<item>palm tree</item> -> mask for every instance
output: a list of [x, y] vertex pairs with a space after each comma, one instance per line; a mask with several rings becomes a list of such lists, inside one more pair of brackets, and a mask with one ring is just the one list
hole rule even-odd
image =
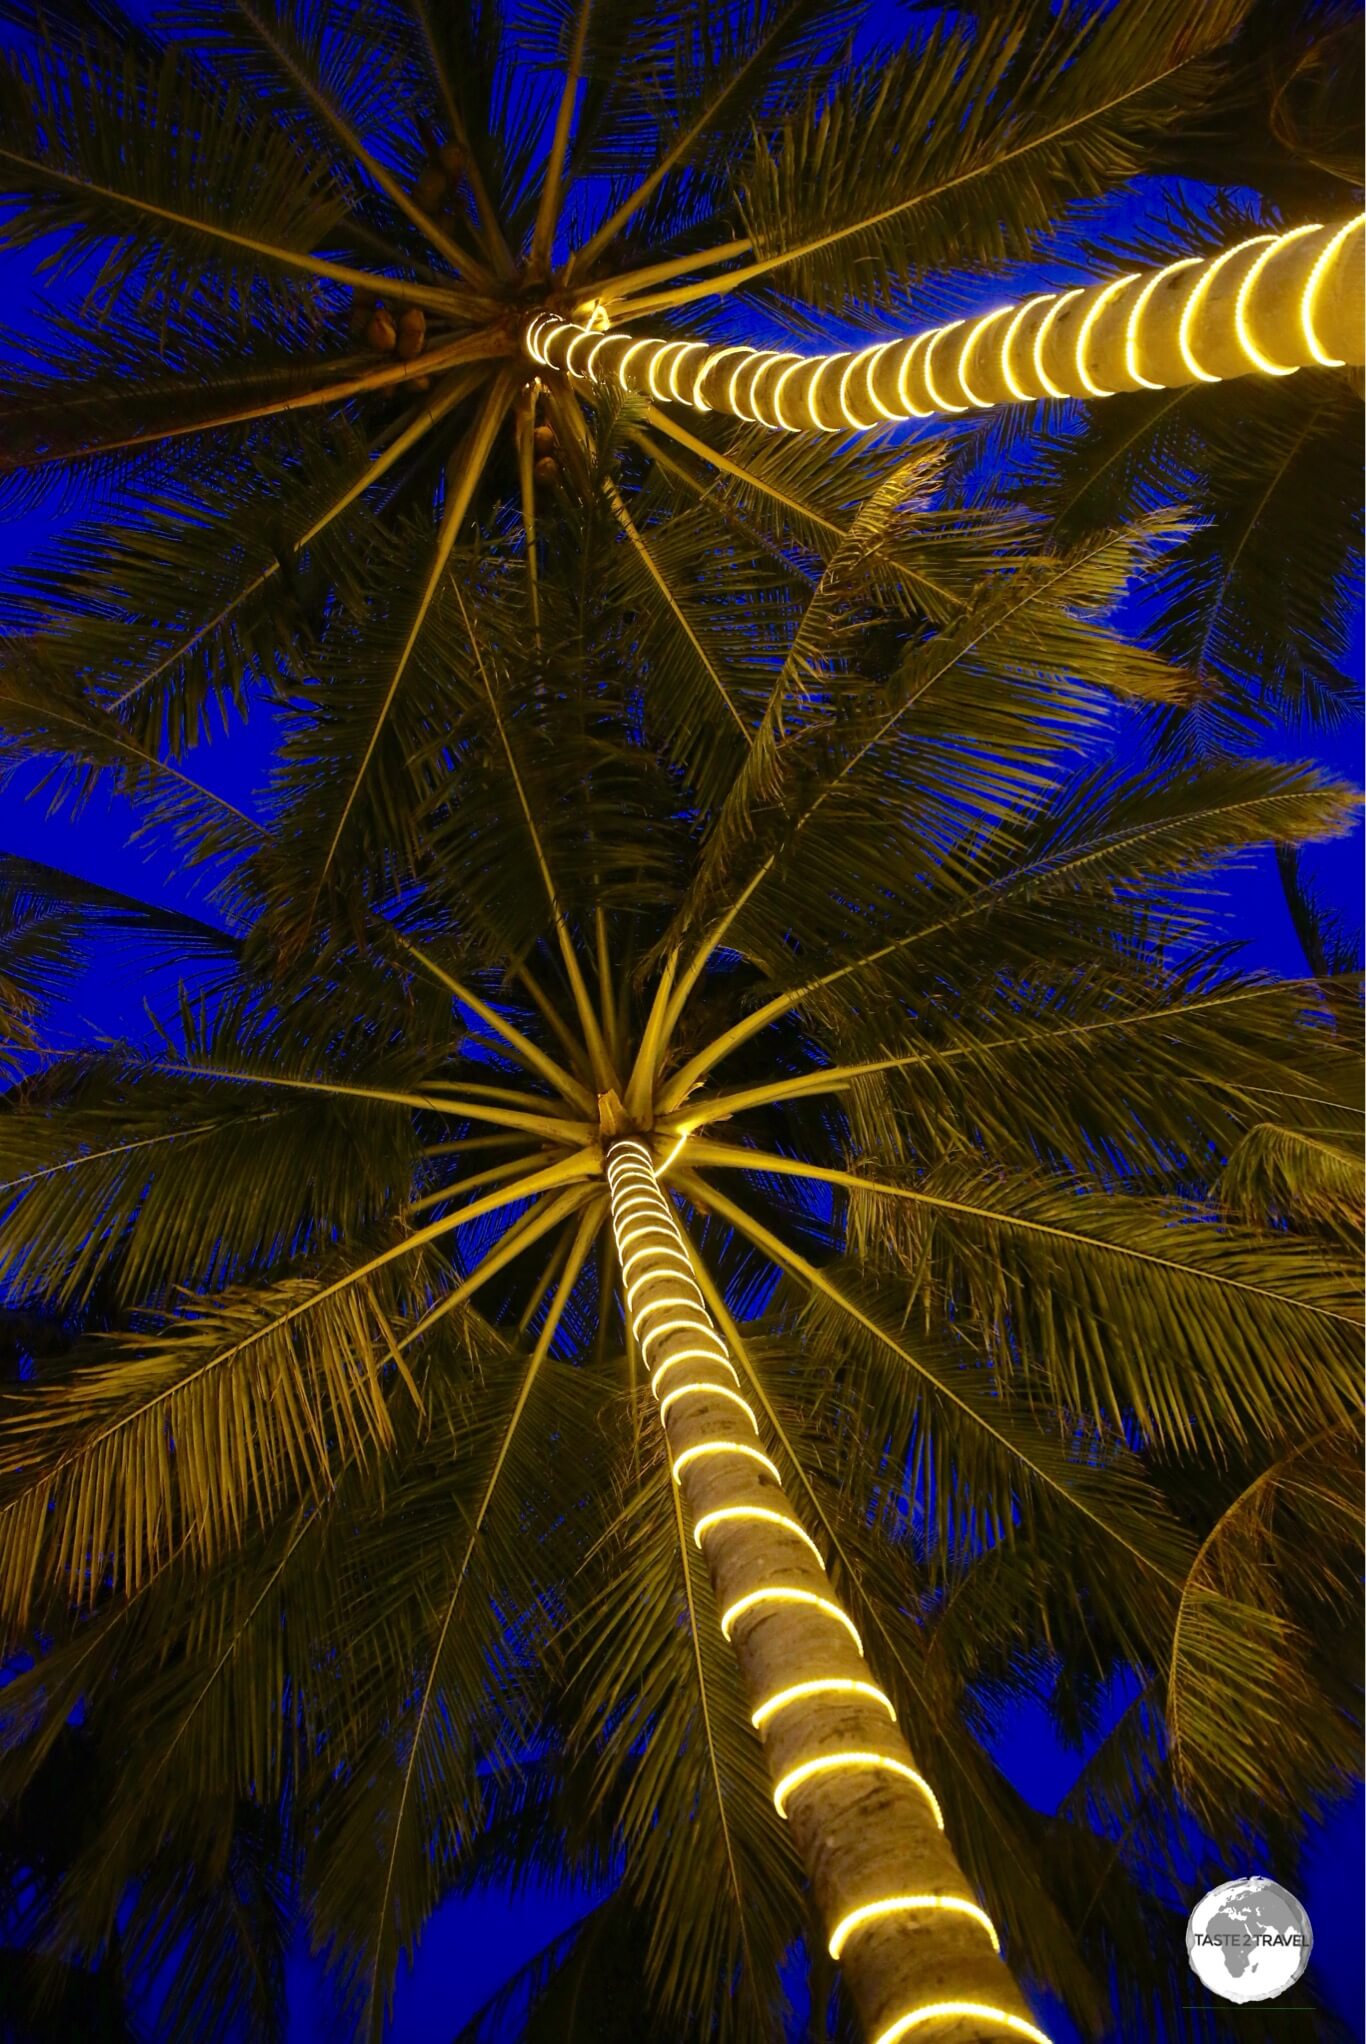
[[[1060, 16], [1026, 7], [916, 31], [897, 53], [850, 53], [844, 12], [804, 1], [700, 12], [695, 20], [584, 0], [567, 22], [549, 6], [447, 21], [424, 0], [327, 11], [263, 0], [190, 11], [179, 33], [143, 26], [110, 0], [45, 10], [40, 0], [14, 0], [23, 35], [6, 65], [0, 143], [10, 246], [56, 241], [47, 268], [88, 285], [99, 320], [55, 321], [36, 349], [15, 351], [5, 403], [6, 468], [36, 490], [102, 478], [128, 515], [108, 512], [33, 576], [10, 615], [59, 633], [63, 673], [139, 747], [193, 743], [212, 702], [299, 671], [348, 593], [356, 524], [367, 502], [414, 522], [398, 633], [370, 733], [339, 787], [317, 887], [326, 886], [344, 836], [371, 814], [388, 731], [462, 521], [491, 495], [517, 498], [533, 556], [540, 499], [566, 486], [603, 494], [637, 550], [641, 582], [671, 611], [683, 652], [706, 673], [685, 605], [594, 452], [598, 437], [563, 375], [529, 376], [547, 316], [703, 318], [668, 344], [668, 373], [648, 348], [624, 372], [624, 389], [670, 397], [680, 366], [712, 406], [830, 422], [965, 407], [995, 397], [1146, 386], [1247, 367], [1252, 322], [1251, 359], [1295, 363], [1355, 353], [1361, 235], [1332, 229], [1248, 248], [1217, 276], [1189, 267], [1154, 297], [1141, 277], [1029, 303], [1007, 328], [993, 310], [935, 357], [938, 329], [880, 360], [844, 403], [844, 379], [739, 362], [734, 319], [803, 326], [831, 311], [884, 325], [925, 275], [1028, 259], [1097, 200], [1170, 156], [1172, 130], [1197, 132], [1242, 58], [1218, 56], [1247, 14], [1246, 0], [1122, 4]], [[637, 421], [636, 443], [717, 509], [707, 470], [759, 488], [744, 446], [688, 433], [655, 407]], [[804, 491], [791, 504], [827, 551], [840, 532]], [[857, 461], [844, 474], [845, 504], [867, 490]], [[703, 377], [705, 341], [733, 359]], [[629, 336], [603, 356], [604, 374], [638, 344]]]
[[[1340, 830], [1349, 798], [1310, 772], [1229, 762], [1189, 776], [1078, 767], [1118, 687], [1168, 697], [1181, 678], [1104, 622], [1166, 528], [1122, 532], [1051, 558], [919, 506], [920, 456], [891, 474], [801, 603], [750, 539], [716, 565], [710, 525], [667, 515], [647, 528], [678, 569], [695, 545], [715, 564], [707, 629], [731, 703], [702, 745], [670, 701], [670, 648], [621, 599], [624, 543], [610, 505], [550, 545], [534, 597], [519, 533], [458, 548], [404, 712], [407, 828], [421, 855], [392, 878], [351, 861], [344, 919], [305, 939], [292, 907], [331, 817], [315, 794], [375, 643], [404, 630], [381, 594], [295, 705], [270, 820], [255, 845], [175, 768], [143, 769], [147, 805], [225, 870], [230, 932], [196, 931], [200, 962], [152, 1041], [49, 1058], [12, 1098], [2, 1253], [15, 1295], [77, 1323], [75, 1352], [11, 1405], [1, 1442], [0, 1577], [8, 1626], [46, 1651], [10, 1691], [12, 1790], [41, 1762], [76, 1697], [119, 1759], [98, 1839], [62, 1891], [57, 1948], [98, 1949], [138, 1877], [129, 1962], [169, 1950], [190, 1909], [182, 1869], [231, 1864], [244, 1799], [278, 1823], [355, 2028], [377, 2034], [400, 1952], [472, 1859], [546, 1852], [545, 1830], [599, 1870], [624, 1846], [627, 1900], [645, 1926], [654, 2020], [768, 2033], [778, 1959], [803, 1924], [800, 1869], [867, 2036], [1043, 2034], [993, 1947], [1008, 1924], [1011, 1966], [1102, 2021], [1109, 1975], [1133, 2027], [1182, 1991], [1153, 1971], [1152, 1855], [1179, 1789], [1230, 1851], [1243, 1823], [1293, 1825], [1341, 1776], [1342, 1503], [1353, 1416], [1353, 1267], [1339, 1237], [1350, 1178], [1347, 1019], [1319, 988], [1238, 977], [1219, 949], [1197, 876], [1241, 847]], [[1061, 1664], [1083, 1685], [1135, 1667], [1145, 1688], [1061, 1825], [1045, 1827], [1011, 1798], [960, 1722]], [[87, 894], [82, 913], [161, 954], [188, 932]], [[1267, 1150], [1267, 1103], [1305, 1092], [1312, 1144]], [[928, 550], [962, 612], [930, 632], [911, 593]], [[192, 2035], [233, 1970], [196, 1934]], [[12, 681], [37, 716], [49, 678], [38, 646]], [[1319, 1617], [1302, 1626], [1274, 1585], [1297, 1571]], [[999, 572], [965, 587], [986, 538]]]

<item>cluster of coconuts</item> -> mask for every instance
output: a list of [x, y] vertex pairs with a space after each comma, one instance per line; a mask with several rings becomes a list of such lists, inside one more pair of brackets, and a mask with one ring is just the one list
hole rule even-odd
[[426, 317], [421, 307], [412, 305], [403, 308], [396, 314], [379, 298], [358, 297], [353, 304], [350, 329], [354, 338], [362, 338], [370, 349], [378, 354], [395, 354], [400, 361], [410, 361], [423, 351], [426, 335]]
[[552, 427], [548, 422], [542, 421], [534, 426], [532, 437], [534, 454], [533, 473], [537, 483], [547, 488], [554, 486], [559, 480], [560, 470], [557, 454], [556, 436]]

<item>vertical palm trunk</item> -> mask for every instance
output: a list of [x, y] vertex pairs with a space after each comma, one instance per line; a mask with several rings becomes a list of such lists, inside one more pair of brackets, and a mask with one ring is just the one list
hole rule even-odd
[[740, 1378], [693, 1279], [688, 1251], [643, 1142], [629, 1136], [609, 1144], [606, 1166], [627, 1311], [660, 1409], [674, 1480], [680, 1484], [695, 1538], [704, 1553], [726, 1636], [735, 1650], [754, 1722], [764, 1745], [779, 1814], [791, 1823], [833, 1954], [840, 1961], [870, 2044], [970, 2044], [1020, 2035], [1047, 2044], [999, 1953], [995, 1929], [977, 1903], [945, 1837], [933, 1788], [918, 1771], [887, 1699], [871, 1677], [855, 1626], [834, 1596], [819, 1553], [784, 1494], [779, 1472], [762, 1448], [756, 1417], [740, 1393]]

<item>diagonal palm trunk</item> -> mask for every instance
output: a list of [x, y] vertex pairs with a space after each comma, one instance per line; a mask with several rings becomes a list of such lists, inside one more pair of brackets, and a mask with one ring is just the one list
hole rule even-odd
[[991, 1921], [976, 1902], [946, 1838], [934, 1790], [917, 1769], [888, 1699], [871, 1679], [855, 1625], [834, 1596], [818, 1551], [784, 1495], [780, 1473], [759, 1444], [757, 1419], [738, 1390], [740, 1380], [692, 1273], [691, 1258], [644, 1141], [628, 1136], [609, 1142], [606, 1159], [612, 1218], [628, 1315], [659, 1406], [673, 1477], [680, 1486], [764, 1746], [779, 1814], [791, 1823], [833, 1956], [841, 1962], [870, 2044], [893, 2044], [912, 2036], [941, 2044], [1024, 2036], [1047, 2044], [1003, 1960]]
[[1280, 377], [1310, 366], [1340, 367], [1363, 360], [1361, 315], [1366, 215], [1345, 223], [1258, 234], [1216, 254], [1052, 293], [858, 350], [813, 356], [686, 339], [651, 339], [606, 325], [609, 314], [630, 320], [725, 286], [725, 280], [651, 298], [605, 300], [588, 326], [543, 313], [530, 321], [523, 344], [537, 362], [577, 380], [597, 380], [652, 400], [717, 411], [774, 429], [846, 433], [911, 420], [1054, 398], [1095, 398], [1258, 374]]

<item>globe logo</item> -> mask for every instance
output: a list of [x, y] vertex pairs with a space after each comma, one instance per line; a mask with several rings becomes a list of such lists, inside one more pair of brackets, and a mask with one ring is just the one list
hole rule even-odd
[[1308, 1914], [1293, 1893], [1266, 1877], [1251, 1877], [1227, 1882], [1209, 1891], [1192, 1911], [1185, 1934], [1190, 1966], [1204, 1986], [1223, 1999], [1241, 2004], [1273, 2000], [1297, 1982], [1305, 1971], [1314, 1939]]

